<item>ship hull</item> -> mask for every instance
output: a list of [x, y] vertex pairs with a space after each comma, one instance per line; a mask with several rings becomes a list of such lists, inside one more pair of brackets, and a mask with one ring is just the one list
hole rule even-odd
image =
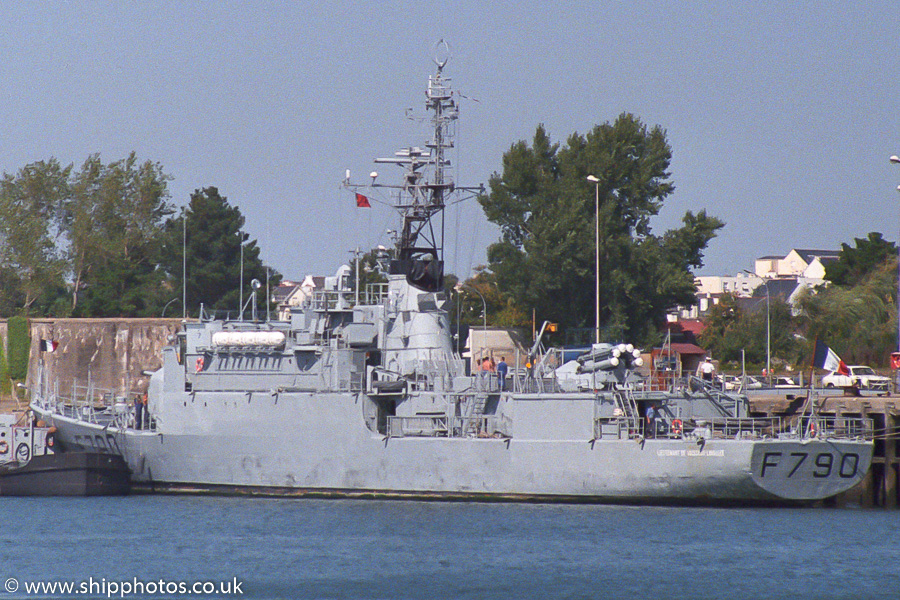
[[26, 464], [19, 466], [4, 465], [6, 468], [0, 469], [0, 496], [87, 496], [126, 495], [129, 490], [129, 471], [122, 457], [105, 453], [70, 452], [62, 454], [48, 454], [35, 456]]
[[387, 437], [365, 428], [359, 397], [344, 394], [248, 395], [223, 394], [185, 395], [179, 411], [162, 419], [157, 431], [116, 430], [52, 414], [42, 415], [56, 423], [63, 448], [121, 453], [132, 469], [135, 490], [257, 494], [504, 500], [659, 503], [802, 503], [829, 497], [853, 487], [863, 478], [871, 460], [872, 443], [850, 441], [713, 439], [701, 441], [680, 439], [589, 439], [442, 437]]

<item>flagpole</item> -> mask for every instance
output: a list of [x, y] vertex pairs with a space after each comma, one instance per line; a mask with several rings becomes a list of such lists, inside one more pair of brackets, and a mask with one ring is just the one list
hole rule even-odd
[[815, 365], [816, 349], [818, 345], [818, 336], [816, 336], [813, 347], [813, 350], [811, 362], [810, 379], [809, 386], [811, 389], [814, 385], [814, 373]]
[[187, 308], [186, 305], [186, 232], [187, 210], [185, 209], [183, 213], [183, 245], [182, 284], [183, 282], [182, 289], [183, 319], [186, 319]]
[[810, 372], [810, 378], [809, 385], [807, 389], [807, 399], [802, 411], [801, 411], [799, 423], [801, 430], [801, 438], [804, 434], [803, 417], [809, 407], [811, 416], [814, 414], [812, 408], [813, 406], [812, 397], [814, 373], [816, 358], [816, 352], [819, 344], [818, 340], [818, 336], [816, 336], [813, 347]]

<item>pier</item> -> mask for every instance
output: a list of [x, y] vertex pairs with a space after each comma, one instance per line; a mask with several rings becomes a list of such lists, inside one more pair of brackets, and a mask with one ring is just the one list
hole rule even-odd
[[[859, 486], [831, 500], [826, 504], [838, 506], [857, 504], [867, 507], [897, 508], [900, 504], [898, 496], [898, 440], [900, 436], [898, 421], [900, 414], [900, 395], [873, 395], [851, 396], [831, 391], [818, 390], [813, 400], [817, 412], [824, 417], [861, 417], [871, 419], [875, 435], [875, 449], [871, 469]], [[749, 395], [752, 416], [790, 418], [801, 414], [807, 401], [806, 389], [792, 390], [761, 390]]]

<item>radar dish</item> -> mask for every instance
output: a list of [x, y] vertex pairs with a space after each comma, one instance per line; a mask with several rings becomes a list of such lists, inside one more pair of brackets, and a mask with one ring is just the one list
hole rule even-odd
[[450, 49], [448, 44], [442, 37], [436, 44], [433, 50], [434, 54], [434, 59], [433, 59], [439, 70], [442, 70], [449, 60], [451, 56]]

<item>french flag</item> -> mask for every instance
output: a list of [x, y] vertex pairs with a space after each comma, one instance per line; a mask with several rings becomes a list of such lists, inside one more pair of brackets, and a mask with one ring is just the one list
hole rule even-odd
[[60, 342], [53, 340], [48, 340], [40, 339], [40, 351], [44, 352], [53, 353], [57, 348]]
[[844, 375], [849, 375], [849, 371], [846, 365], [835, 352], [819, 340], [816, 339], [815, 351], [814, 355], [813, 366], [821, 368]]

